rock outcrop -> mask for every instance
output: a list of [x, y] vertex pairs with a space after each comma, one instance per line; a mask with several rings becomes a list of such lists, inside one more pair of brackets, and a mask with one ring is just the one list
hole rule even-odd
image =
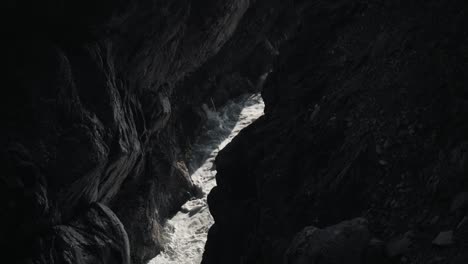
[[[290, 40], [278, 46], [279, 56], [263, 90], [267, 114], [239, 134], [219, 155], [216, 162], [218, 186], [209, 195], [209, 205], [215, 221], [208, 238], [204, 259], [206, 264], [223, 263], [283, 263], [296, 234], [309, 225], [320, 229], [357, 217], [367, 218], [370, 235], [383, 242], [386, 261], [393, 263], [467, 263], [466, 233], [461, 232], [467, 210], [458, 197], [467, 190], [467, 125], [465, 120], [468, 115], [467, 81], [468, 71], [468, 36], [466, 32], [468, 6], [465, 1], [351, 1], [347, 0], [329, 1], [309, 1], [301, 6], [299, 27]], [[453, 232], [449, 242], [439, 246], [432, 243], [441, 232]], [[315, 263], [335, 263], [330, 255]]]
[[[144, 263], [161, 250], [161, 225], [188, 199], [199, 191], [191, 182], [185, 162], [190, 158], [190, 148], [204, 118], [202, 104], [218, 107], [232, 97], [258, 89], [271, 70], [263, 91], [267, 114], [239, 134], [217, 159], [218, 185], [209, 196], [210, 209], [216, 221], [210, 232], [204, 260], [206, 264], [231, 263], [282, 263], [294, 260], [338, 262], [331, 256], [317, 257], [317, 252], [350, 257], [356, 264], [369, 258], [381, 263], [467, 263], [467, 216], [468, 128], [465, 121], [467, 115], [468, 37], [466, 32], [468, 6], [465, 1], [315, 0], [237, 0], [215, 1], [174, 0], [83, 1], [27, 0], [5, 2], [1, 25], [4, 48], [3, 68], [7, 68], [0, 105], [2, 122], [0, 159], [3, 169], [0, 179], [0, 245], [4, 258], [19, 263]], [[364, 229], [357, 223], [358, 244], [330, 234], [350, 224], [346, 219], [367, 218]], [[323, 238], [333, 246], [314, 247]]]
[[[20, 263], [129, 263], [129, 253], [133, 264], [143, 263], [156, 255], [160, 249], [161, 224], [197, 191], [189, 177], [185, 161], [204, 116], [201, 106], [206, 104], [219, 106], [234, 96], [257, 89], [256, 82], [271, 65], [271, 58], [276, 54], [266, 44], [264, 32], [270, 32], [276, 20], [281, 19], [283, 1], [251, 1], [247, 0], [209, 1], [174, 0], [168, 1], [146, 0], [114, 1], [26, 1], [5, 2], [1, 36], [5, 46], [2, 63], [8, 71], [3, 81], [4, 94], [1, 99], [1, 160], [3, 171], [0, 180], [0, 200], [2, 215], [0, 222], [0, 245], [4, 258]], [[253, 69], [245, 73], [244, 68]]]
[[324, 229], [320, 229], [313, 226], [306, 227], [295, 236], [285, 254], [284, 264], [315, 264], [322, 263], [339, 264], [344, 263], [355, 264], [364, 263], [366, 250], [371, 241], [371, 237], [366, 225], [366, 220], [362, 219], [354, 219]]

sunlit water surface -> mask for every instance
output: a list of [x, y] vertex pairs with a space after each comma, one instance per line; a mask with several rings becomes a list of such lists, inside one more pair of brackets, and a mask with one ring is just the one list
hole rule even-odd
[[197, 142], [194, 146], [192, 156], [194, 157], [189, 166], [193, 172], [191, 176], [194, 183], [201, 187], [203, 191], [203, 198], [191, 200], [182, 206], [181, 211], [176, 214], [172, 219], [168, 220], [164, 228], [166, 244], [164, 246], [164, 251], [150, 262], [150, 264], [197, 264], [201, 263], [204, 248], [209, 228], [213, 223], [213, 219], [209, 211], [207, 204], [207, 196], [210, 191], [216, 184], [215, 177], [216, 171], [213, 166], [213, 162], [219, 151], [223, 148], [244, 128], [263, 115], [264, 109], [264, 104], [260, 95], [250, 95], [229, 103], [222, 109], [215, 111], [204, 105], [204, 108], [208, 116], [204, 134]]

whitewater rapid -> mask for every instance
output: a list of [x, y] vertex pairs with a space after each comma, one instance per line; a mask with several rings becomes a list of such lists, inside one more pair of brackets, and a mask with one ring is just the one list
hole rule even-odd
[[243, 97], [237, 100], [230, 102], [224, 107], [217, 111], [205, 105], [204, 109], [208, 117], [204, 130], [205, 132], [194, 145], [192, 154], [193, 158], [190, 162], [189, 168], [192, 172], [191, 176], [194, 183], [201, 187], [203, 193], [203, 197], [199, 199], [194, 199], [187, 202], [176, 215], [165, 224], [164, 233], [165, 240], [164, 250], [157, 257], [150, 261], [150, 264], [197, 264], [201, 263], [203, 253], [208, 231], [213, 223], [213, 219], [209, 211], [207, 204], [207, 196], [210, 191], [216, 184], [215, 176], [217, 171], [213, 168], [213, 163], [219, 151], [225, 147], [241, 130], [263, 115], [264, 111], [264, 104], [260, 95], [256, 94]]

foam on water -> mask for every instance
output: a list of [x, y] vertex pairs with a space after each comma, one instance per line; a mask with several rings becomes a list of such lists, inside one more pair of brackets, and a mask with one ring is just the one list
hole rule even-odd
[[203, 198], [191, 200], [184, 204], [179, 212], [165, 224], [165, 234], [166, 242], [164, 251], [150, 262], [150, 264], [197, 264], [201, 263], [204, 248], [209, 228], [213, 223], [213, 219], [209, 211], [207, 204], [207, 196], [210, 191], [216, 184], [215, 177], [216, 171], [213, 167], [214, 160], [219, 151], [223, 148], [244, 128], [250, 124], [262, 115], [264, 110], [264, 104], [260, 95], [251, 95], [229, 103], [224, 108], [217, 111], [211, 111], [206, 105], [204, 108], [208, 115], [208, 119], [205, 128], [205, 134], [194, 145], [193, 154], [192, 152], [193, 159], [189, 165], [192, 172], [191, 176], [194, 183], [201, 187], [203, 191]]

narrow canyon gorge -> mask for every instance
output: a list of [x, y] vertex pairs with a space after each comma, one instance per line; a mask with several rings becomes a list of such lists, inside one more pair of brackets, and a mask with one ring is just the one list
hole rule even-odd
[[2, 119], [0, 159], [4, 169], [0, 177], [0, 246], [4, 263], [37, 264], [372, 264], [467, 264], [468, 260], [468, 125], [468, 2], [460, 0], [164, 0], [44, 0], [8, 0], [3, 4], [2, 31], [5, 75], [0, 106]]

